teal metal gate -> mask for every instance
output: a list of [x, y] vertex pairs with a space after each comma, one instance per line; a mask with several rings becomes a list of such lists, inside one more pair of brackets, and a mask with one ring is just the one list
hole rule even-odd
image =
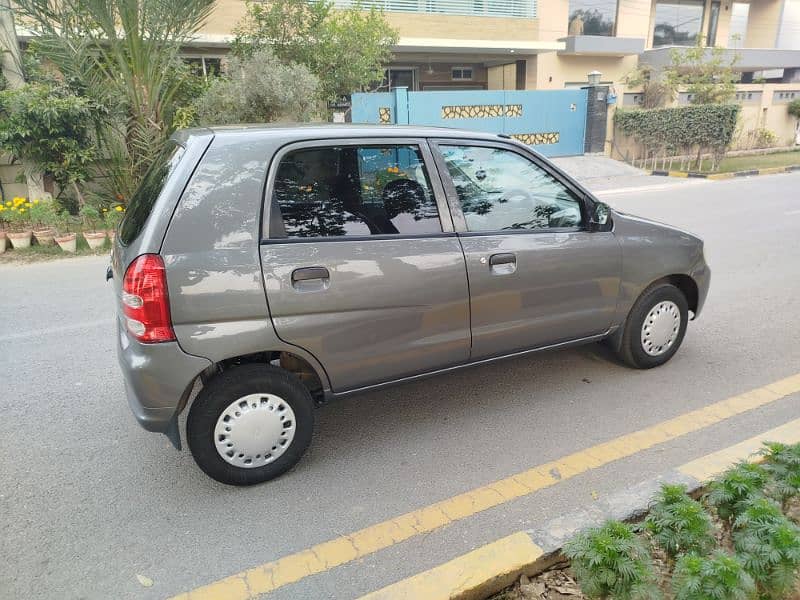
[[548, 156], [583, 155], [586, 120], [587, 89], [512, 91], [449, 91], [409, 92], [403, 87], [387, 93], [357, 93], [352, 95], [352, 122], [357, 123], [412, 124], [449, 127], [509, 135]]

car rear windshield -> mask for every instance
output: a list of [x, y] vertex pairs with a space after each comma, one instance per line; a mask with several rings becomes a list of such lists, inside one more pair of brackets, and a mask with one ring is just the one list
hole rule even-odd
[[175, 142], [170, 141], [155, 160], [146, 173], [140, 185], [130, 200], [123, 220], [120, 226], [119, 236], [122, 244], [127, 245], [134, 241], [140, 234], [150, 214], [161, 191], [183, 155], [185, 149]]

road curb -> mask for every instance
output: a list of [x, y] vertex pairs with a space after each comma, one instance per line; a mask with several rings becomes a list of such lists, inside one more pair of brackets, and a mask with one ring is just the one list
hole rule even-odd
[[434, 568], [410, 577], [364, 596], [360, 600], [414, 600], [422, 597], [428, 600], [480, 600], [507, 587], [523, 574], [532, 577], [542, 572], [561, 560], [560, 552], [565, 542], [582, 529], [597, 526], [610, 519], [635, 522], [647, 513], [650, 501], [663, 483], [680, 483], [686, 485], [690, 493], [696, 493], [712, 478], [736, 463], [745, 460], [755, 460], [764, 441], [772, 441], [792, 444], [800, 442], [800, 418], [719, 451], [712, 453], [613, 494], [587, 508], [559, 517], [531, 530], [518, 532], [481, 547]]
[[647, 172], [649, 175], [682, 178], [696, 178], [714, 180], [720, 180], [761, 175], [765, 175], [800, 171], [800, 165], [791, 165], [783, 167], [774, 167], [759, 169], [755, 169], [724, 173], [703, 173], [687, 171], [657, 170], [652, 170]]

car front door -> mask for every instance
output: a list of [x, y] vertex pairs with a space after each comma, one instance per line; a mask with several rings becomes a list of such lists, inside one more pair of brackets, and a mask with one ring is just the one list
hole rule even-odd
[[472, 360], [594, 336], [608, 331], [615, 311], [620, 283], [621, 249], [612, 231], [592, 231], [588, 226], [587, 204], [580, 190], [547, 166], [546, 162], [514, 144], [439, 139], [433, 146], [466, 260], [471, 300]]
[[284, 148], [272, 162], [267, 191], [266, 235], [261, 244], [261, 260], [270, 313], [279, 338], [310, 351], [325, 368], [335, 393], [467, 362], [470, 348], [469, 301], [464, 257], [447, 208], [447, 202], [425, 140], [392, 138], [299, 143]]

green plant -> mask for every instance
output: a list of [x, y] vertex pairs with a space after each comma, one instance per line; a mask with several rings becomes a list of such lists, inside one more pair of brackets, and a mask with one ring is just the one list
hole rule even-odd
[[714, 544], [712, 519], [700, 503], [688, 496], [685, 485], [672, 485], [664, 484], [656, 498], [644, 523], [644, 529], [650, 533], [657, 544], [673, 558], [680, 553], [689, 552], [704, 554], [709, 551]]
[[756, 596], [756, 587], [753, 579], [748, 573], [739, 559], [719, 551], [707, 557], [692, 553], [681, 556], [676, 563], [672, 581], [672, 589], [676, 600], [748, 600]]
[[121, 220], [124, 213], [124, 208], [121, 204], [117, 204], [110, 207], [102, 209], [102, 214], [104, 226], [108, 230], [115, 230]]
[[246, 16], [235, 28], [232, 49], [234, 55], [245, 57], [264, 48], [270, 48], [278, 59], [286, 63], [297, 63], [305, 66], [319, 78], [321, 99], [329, 101], [372, 86], [383, 79], [385, 65], [391, 61], [391, 49], [398, 39], [398, 33], [388, 25], [382, 14], [373, 7], [367, 8], [357, 4], [350, 8], [334, 8], [331, 0], [276, 0], [268, 3], [248, 0]]
[[302, 65], [281, 63], [267, 47], [245, 58], [232, 58], [228, 63], [224, 76], [211, 82], [206, 92], [198, 100], [195, 106], [197, 122], [204, 125], [213, 125], [249, 122], [306, 121], [312, 117], [318, 107], [318, 79]]
[[674, 99], [676, 91], [673, 82], [662, 77], [654, 78], [653, 70], [646, 65], [641, 65], [636, 69], [625, 77], [625, 84], [632, 87], [639, 87], [642, 91], [642, 99], [641, 108], [646, 109], [660, 108], [665, 106], [670, 103]]
[[38, 170], [51, 174], [62, 190], [70, 186], [75, 192], [79, 201], [83, 202], [83, 194], [79, 185], [89, 179], [91, 166], [98, 156], [92, 122], [103, 109], [86, 98], [74, 94], [66, 86], [34, 83], [0, 92], [0, 149], [17, 159], [28, 163]]
[[671, 51], [671, 65], [664, 70], [665, 80], [676, 89], [684, 89], [689, 95], [691, 104], [721, 104], [734, 101], [736, 91], [735, 84], [740, 80], [740, 74], [733, 70], [739, 57], [735, 54], [730, 61], [725, 49], [717, 47], [707, 49], [700, 38], [695, 46], [680, 49], [676, 48]]
[[778, 136], [772, 131], [766, 128], [760, 128], [751, 132], [754, 148], [768, 148], [776, 145], [778, 141]]
[[100, 210], [95, 206], [87, 204], [80, 208], [79, 215], [83, 221], [84, 227], [88, 227], [92, 232], [96, 232], [101, 220]]
[[30, 216], [32, 224], [34, 228], [41, 227], [54, 227], [55, 217], [58, 211], [53, 201], [49, 200], [42, 201], [36, 198], [32, 203], [30, 210]]
[[768, 488], [769, 495], [781, 503], [782, 509], [786, 511], [789, 500], [800, 495], [800, 444], [789, 445], [775, 442], [767, 442], [761, 454], [765, 457], [764, 468], [771, 475], [773, 479]]
[[564, 546], [564, 553], [571, 561], [573, 569], [584, 593], [591, 598], [611, 598], [622, 600], [638, 598], [651, 600], [660, 596], [655, 580], [655, 576], [649, 552], [643, 540], [638, 537], [631, 526], [620, 522], [610, 521], [601, 527], [584, 531], [578, 534]]
[[13, 232], [22, 232], [30, 229], [31, 222], [29, 209], [34, 205], [23, 197], [16, 197], [9, 201], [6, 201], [3, 211], [3, 219], [8, 225], [9, 230]]
[[172, 120], [190, 74], [179, 58], [181, 47], [187, 44], [205, 21], [213, 8], [214, 0], [15, 0], [15, 11], [35, 38], [34, 51], [42, 62], [52, 66], [70, 87], [112, 109], [104, 118], [95, 121], [104, 157], [107, 161], [105, 182], [112, 188], [110, 192], [128, 199], [174, 129]]
[[800, 528], [783, 515], [779, 506], [768, 498], [758, 498], [748, 502], [735, 522], [734, 545], [746, 568], [761, 589], [763, 596], [777, 600], [784, 598], [794, 587], [800, 574]]
[[709, 504], [716, 508], [718, 516], [730, 525], [746, 506], [746, 502], [752, 499], [763, 495], [766, 486], [769, 480], [769, 473], [761, 466], [753, 463], [741, 462], [727, 471], [710, 483], [707, 497]]
[[794, 117], [800, 120], [800, 98], [794, 100], [787, 105], [787, 110], [789, 115]]

